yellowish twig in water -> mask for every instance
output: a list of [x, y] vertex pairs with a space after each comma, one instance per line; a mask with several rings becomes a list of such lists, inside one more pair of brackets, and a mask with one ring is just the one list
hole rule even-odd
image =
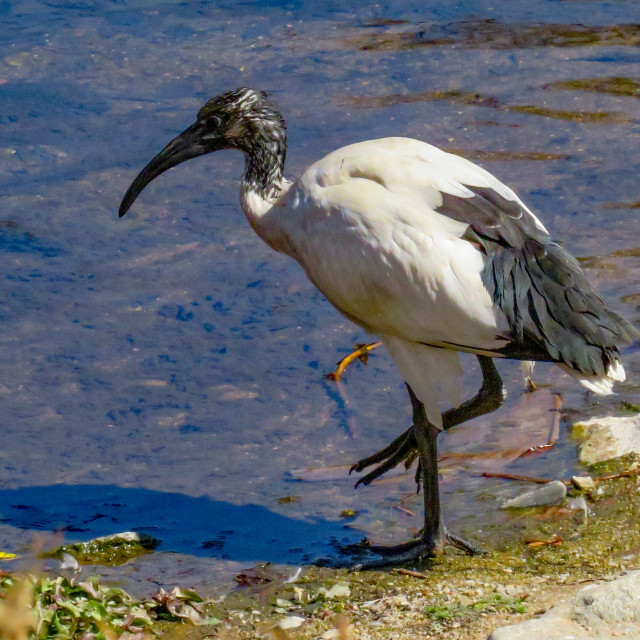
[[418, 578], [421, 579], [428, 579], [428, 576], [422, 573], [416, 571], [403, 568], [400, 568], [395, 571], [400, 574]]
[[[486, 478], [495, 478], [535, 483], [536, 484], [546, 484], [552, 481], [549, 479], [515, 474], [492, 472], [483, 472], [479, 475]], [[568, 486], [572, 481], [561, 481]]]
[[339, 381], [344, 371], [349, 364], [355, 360], [359, 359], [366, 364], [367, 357], [370, 351], [380, 346], [382, 343], [378, 341], [373, 343], [365, 344], [357, 344], [356, 349], [338, 362], [335, 370], [326, 374], [325, 377], [335, 381]]
[[551, 539], [547, 540], [537, 539], [531, 539], [525, 540], [525, 544], [530, 547], [538, 547], [547, 546], [558, 545], [562, 544], [563, 540], [560, 536], [556, 536]]

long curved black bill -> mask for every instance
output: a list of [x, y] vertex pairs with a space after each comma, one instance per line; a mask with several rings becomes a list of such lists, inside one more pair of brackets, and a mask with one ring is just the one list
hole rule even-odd
[[213, 150], [210, 145], [204, 144], [203, 139], [205, 132], [204, 124], [197, 122], [175, 138], [159, 153], [150, 161], [138, 175], [130, 186], [123, 198], [119, 210], [120, 218], [125, 215], [145, 186], [158, 176], [169, 169], [185, 161], [205, 154]]

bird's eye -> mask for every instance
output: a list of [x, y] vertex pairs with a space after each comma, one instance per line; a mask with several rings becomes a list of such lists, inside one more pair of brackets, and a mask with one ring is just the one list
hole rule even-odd
[[220, 126], [222, 122], [221, 118], [217, 116], [213, 115], [208, 117], [207, 122], [208, 126], [214, 128], [216, 128]]

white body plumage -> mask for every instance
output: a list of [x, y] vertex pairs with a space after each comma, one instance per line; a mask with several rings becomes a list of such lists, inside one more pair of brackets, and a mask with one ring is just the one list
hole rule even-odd
[[[402, 138], [386, 138], [358, 143], [336, 150], [309, 167], [295, 183], [283, 182], [279, 199], [269, 202], [244, 185], [241, 200], [245, 214], [255, 231], [273, 248], [294, 258], [326, 298], [349, 319], [381, 338], [403, 376], [423, 402], [431, 423], [441, 425], [439, 400], [454, 406], [460, 403], [461, 373], [457, 350], [493, 355], [508, 343], [509, 323], [481, 279], [487, 258], [477, 245], [462, 238], [469, 225], [438, 212], [444, 192], [462, 200], [476, 195], [467, 186], [490, 189], [517, 205], [541, 233], [547, 233], [543, 225], [512, 191], [485, 170], [464, 159], [417, 140]], [[589, 389], [602, 394], [610, 393], [614, 380], [624, 380], [624, 369], [618, 362], [601, 377], [587, 376], [563, 367]]]

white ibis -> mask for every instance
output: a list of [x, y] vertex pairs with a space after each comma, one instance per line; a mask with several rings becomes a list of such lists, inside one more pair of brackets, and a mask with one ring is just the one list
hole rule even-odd
[[[472, 553], [478, 549], [447, 532], [440, 516], [436, 440], [440, 431], [497, 408], [505, 397], [493, 358], [554, 362], [594, 393], [611, 394], [614, 382], [626, 379], [618, 346], [638, 338], [636, 328], [605, 306], [574, 258], [551, 238], [544, 226], [513, 191], [477, 165], [418, 140], [397, 137], [364, 141], [338, 149], [313, 164], [293, 183], [283, 176], [286, 148], [285, 120], [263, 92], [241, 87], [209, 100], [199, 111], [196, 122], [168, 144], [139, 174], [124, 196], [119, 213], [123, 217], [145, 186], [160, 174], [186, 160], [223, 149], [240, 149], [246, 156], [240, 191], [241, 205], [252, 228], [271, 248], [295, 258], [315, 285], [340, 312], [355, 323], [381, 339], [406, 382], [413, 408], [413, 426], [387, 447], [353, 466], [359, 471], [372, 464], [380, 465], [358, 482], [367, 483], [391, 467], [419, 453], [417, 479], [424, 492], [424, 528], [414, 540], [392, 547], [372, 547], [370, 566], [400, 564], [439, 554], [449, 542]], [[460, 405], [461, 374], [459, 351], [478, 355], [484, 383], [476, 396]], [[441, 413], [443, 403], [454, 408]]]

